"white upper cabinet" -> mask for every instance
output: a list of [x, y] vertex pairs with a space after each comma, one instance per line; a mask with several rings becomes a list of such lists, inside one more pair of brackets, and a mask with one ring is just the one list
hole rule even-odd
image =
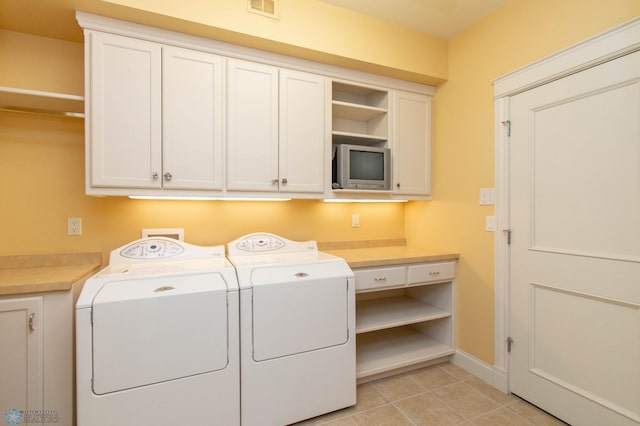
[[223, 148], [224, 138], [222, 122], [223, 90], [222, 81], [222, 59], [215, 55], [92, 31], [90, 41], [91, 50], [88, 79], [90, 83], [89, 101], [90, 106], [88, 123], [89, 135], [87, 149], [89, 157], [90, 179], [87, 183], [89, 193], [102, 193], [100, 188], [219, 190], [223, 189]]
[[[85, 33], [85, 72], [86, 192], [91, 195], [120, 195], [230, 197], [351, 198], [385, 200], [430, 198], [430, 140], [432, 87], [308, 61], [78, 12], [76, 16]], [[390, 149], [392, 176], [391, 190], [333, 189], [332, 147], [339, 144], [360, 145]]]
[[223, 148], [224, 138], [222, 122], [223, 91], [222, 80], [222, 59], [215, 55], [173, 47], [163, 47], [162, 78], [163, 166], [163, 188], [170, 189], [222, 190], [223, 186]]
[[403, 195], [430, 195], [431, 189], [431, 97], [416, 93], [395, 91], [393, 98], [393, 115], [394, 119], [392, 146], [393, 168], [393, 178], [392, 189], [394, 194]]
[[322, 193], [324, 189], [324, 172], [325, 122], [324, 89], [325, 79], [317, 75], [281, 69], [280, 74], [280, 100], [279, 117], [280, 121], [279, 154], [279, 183], [281, 191], [301, 193]]
[[227, 109], [227, 190], [273, 192], [278, 191], [278, 69], [267, 65], [237, 60], [228, 60], [227, 91], [228, 96]]
[[324, 79], [318, 76], [240, 60], [228, 60], [227, 143], [227, 190], [232, 191], [322, 193], [324, 189]]
[[90, 194], [93, 187], [161, 188], [161, 179], [153, 177], [161, 174], [161, 47], [157, 44], [130, 38], [96, 32], [91, 32], [86, 53], [87, 69], [85, 78], [88, 88], [86, 114], [88, 119], [85, 124], [87, 133], [88, 178], [87, 189]]

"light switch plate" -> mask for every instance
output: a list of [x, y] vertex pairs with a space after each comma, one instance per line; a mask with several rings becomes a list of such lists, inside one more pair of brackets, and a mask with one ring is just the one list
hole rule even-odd
[[494, 199], [495, 197], [495, 188], [481, 188], [480, 191], [480, 205], [494, 205], [495, 203]]

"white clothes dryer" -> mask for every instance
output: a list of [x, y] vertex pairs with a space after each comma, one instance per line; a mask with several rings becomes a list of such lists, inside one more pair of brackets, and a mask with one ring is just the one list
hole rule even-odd
[[153, 425], [239, 425], [239, 294], [235, 271], [224, 255], [224, 246], [202, 247], [167, 238], [156, 237], [138, 240], [112, 251], [109, 265], [86, 281], [76, 305], [76, 350], [77, 416], [78, 426]]
[[283, 426], [356, 404], [355, 325], [355, 290], [353, 273], [343, 259], [318, 251], [316, 241], [294, 242], [269, 233], [249, 234], [226, 245], [229, 259], [236, 268], [240, 290], [241, 425], [246, 426]]

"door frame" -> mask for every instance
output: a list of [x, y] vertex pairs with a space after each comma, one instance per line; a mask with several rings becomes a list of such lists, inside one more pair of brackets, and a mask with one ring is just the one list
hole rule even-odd
[[523, 92], [631, 53], [640, 50], [640, 16], [622, 24], [496, 79], [492, 82], [494, 86], [494, 152], [495, 164], [494, 177], [496, 190], [495, 211], [497, 225], [494, 240], [494, 269], [495, 273], [494, 294], [494, 351], [493, 386], [504, 392], [509, 392], [509, 370], [508, 339], [510, 335], [510, 252], [508, 242], [508, 232], [510, 228], [509, 165], [510, 97]]

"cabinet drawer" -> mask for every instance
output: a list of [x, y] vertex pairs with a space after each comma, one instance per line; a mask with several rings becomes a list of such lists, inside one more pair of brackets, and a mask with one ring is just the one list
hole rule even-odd
[[387, 267], [383, 268], [376, 268], [358, 269], [354, 270], [355, 278], [356, 290], [377, 289], [382, 288], [403, 286], [406, 285], [406, 280], [405, 267]]
[[414, 265], [408, 267], [408, 284], [410, 285], [418, 283], [433, 282], [440, 281], [453, 280], [455, 276], [455, 262], [439, 262], [437, 263]]

